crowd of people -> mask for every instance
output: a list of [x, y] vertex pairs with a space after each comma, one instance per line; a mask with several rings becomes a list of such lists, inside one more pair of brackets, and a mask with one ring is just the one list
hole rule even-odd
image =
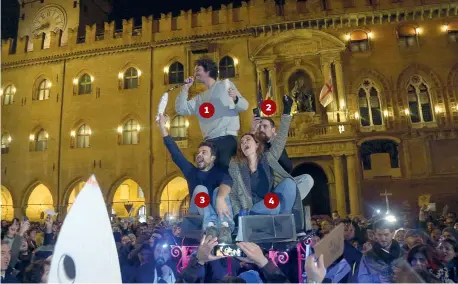
[[[148, 217], [146, 223], [128, 219], [112, 218], [113, 235], [117, 246], [122, 283], [296, 283], [300, 281], [314, 282], [359, 283], [405, 282], [406, 276], [414, 276], [429, 282], [458, 282], [457, 263], [457, 220], [455, 212], [434, 219], [426, 207], [421, 209], [417, 225], [400, 224], [383, 216], [369, 219], [340, 217], [336, 211], [330, 216], [319, 216], [311, 220], [313, 230], [306, 230], [302, 201], [313, 187], [313, 180], [309, 174], [292, 177], [292, 164], [285, 149], [291, 119], [292, 99], [286, 95], [282, 98], [282, 110], [278, 127], [272, 118], [259, 116], [255, 110], [250, 132], [239, 136], [240, 124], [239, 113], [248, 109], [248, 102], [229, 80], [218, 81], [217, 63], [209, 59], [201, 59], [196, 62], [194, 76], [187, 79], [175, 103], [176, 114], [197, 116], [203, 136], [194, 161], [188, 161], [168, 132], [166, 115], [159, 114], [157, 123], [166, 148], [187, 181], [191, 200], [189, 215], [198, 217], [197, 229], [203, 233], [198, 240], [187, 237], [187, 227], [183, 224], [169, 224], [169, 220]], [[44, 224], [15, 220], [10, 223], [2, 220], [2, 282], [43, 283], [47, 281], [53, 249], [61, 226], [48, 215]], [[237, 228], [246, 215], [276, 215], [281, 214], [293, 215], [296, 231], [291, 235], [311, 239], [310, 249], [312, 253], [300, 267], [305, 267], [302, 277], [298, 277], [297, 251], [286, 246], [291, 259], [286, 263], [277, 265], [269, 256], [269, 251], [255, 243], [242, 240], [237, 235]], [[313, 255], [315, 244], [342, 222], [344, 227], [344, 252], [325, 269], [323, 256]], [[172, 256], [172, 246], [194, 245], [198, 247], [183, 270], [178, 269], [177, 259]], [[244, 257], [224, 257], [213, 252], [218, 244], [232, 245], [237, 240], [235, 246], [244, 253]], [[189, 100], [189, 91], [196, 79], [207, 87], [206, 91]], [[279, 198], [276, 206], [270, 206], [265, 197], [274, 195]], [[271, 221], [265, 221], [267, 229]]]

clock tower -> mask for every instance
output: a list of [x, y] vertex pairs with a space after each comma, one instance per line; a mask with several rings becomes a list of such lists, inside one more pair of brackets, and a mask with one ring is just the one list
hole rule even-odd
[[[108, 21], [108, 16], [112, 8], [112, 0], [18, 0], [20, 5], [18, 32], [18, 37], [23, 37], [28, 35], [31, 39], [36, 35], [46, 33], [44, 48], [49, 47], [50, 39], [50, 32], [53, 31], [63, 30], [62, 45], [66, 45], [68, 37], [68, 28], [77, 28], [80, 35], [84, 36], [85, 25], [97, 24], [97, 27], [103, 29], [103, 22]], [[28, 47], [29, 51], [33, 49], [32, 39]]]

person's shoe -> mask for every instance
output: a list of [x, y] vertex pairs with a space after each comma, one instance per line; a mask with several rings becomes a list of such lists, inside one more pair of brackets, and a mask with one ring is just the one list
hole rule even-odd
[[207, 236], [218, 237], [218, 232], [215, 226], [209, 226], [206, 228], [205, 235]]
[[219, 232], [218, 239], [218, 243], [221, 244], [232, 244], [232, 238], [231, 231], [229, 227], [221, 226]]

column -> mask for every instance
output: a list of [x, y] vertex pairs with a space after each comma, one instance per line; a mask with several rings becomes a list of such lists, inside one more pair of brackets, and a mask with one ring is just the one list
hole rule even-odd
[[340, 121], [342, 122], [347, 121], [347, 103], [344, 83], [342, 65], [340, 60], [334, 61], [334, 63], [336, 75], [336, 79], [337, 91], [339, 100], [337, 104], [339, 113], [340, 113]]
[[14, 213], [14, 218], [20, 218], [18, 219], [22, 220], [22, 217], [25, 216], [27, 206], [23, 209], [22, 207], [13, 207]]
[[356, 162], [356, 156], [354, 155], [348, 155], [346, 156], [347, 162], [348, 184], [349, 190], [350, 211], [352, 216], [358, 216], [361, 214], [360, 207], [360, 201], [358, 195], [358, 185], [357, 181]]
[[336, 191], [337, 209], [338, 212], [341, 217], [345, 217], [347, 215], [346, 208], [345, 192], [344, 181], [343, 169], [342, 156], [340, 155], [335, 155], [337, 156], [333, 156], [334, 162], [335, 184]]
[[150, 211], [146, 211], [149, 212], [151, 216], [156, 217], [160, 217], [160, 202], [154, 202], [150, 204], [152, 205], [151, 206]]

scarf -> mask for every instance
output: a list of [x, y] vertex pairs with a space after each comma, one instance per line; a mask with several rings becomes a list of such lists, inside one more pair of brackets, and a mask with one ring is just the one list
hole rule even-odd
[[373, 251], [376, 256], [380, 259], [387, 264], [389, 264], [393, 261], [401, 256], [401, 248], [399, 244], [396, 240], [393, 239], [390, 248], [389, 252], [382, 248], [380, 244], [377, 242], [373, 244]]

